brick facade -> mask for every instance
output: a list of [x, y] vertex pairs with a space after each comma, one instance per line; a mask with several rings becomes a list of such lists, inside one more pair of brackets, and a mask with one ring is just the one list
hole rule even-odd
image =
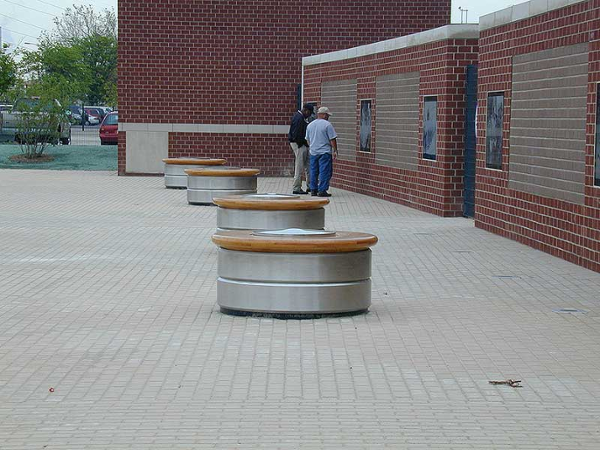
[[[475, 226], [521, 242], [588, 268], [600, 271], [600, 187], [593, 187], [597, 84], [600, 80], [600, 0], [592, 0], [572, 4], [563, 8], [482, 30], [480, 38], [479, 93], [476, 211]], [[529, 67], [539, 73], [571, 54], [577, 54], [583, 48], [587, 55], [587, 73], [583, 80], [583, 108], [572, 108], [574, 118], [567, 117], [566, 107], [556, 90], [575, 88], [581, 75], [566, 72], [575, 69], [573, 61], [564, 67], [564, 74], [549, 70], [556, 77], [543, 80], [531, 78], [532, 88], [548, 89], [548, 96], [557, 99], [545, 105], [539, 96], [527, 97], [519, 87], [519, 96], [525, 100], [517, 105], [515, 80], [519, 80], [517, 70], [513, 71], [514, 64], [541, 61], [539, 65]], [[504, 115], [502, 139], [502, 170], [486, 168], [486, 111], [488, 93], [504, 92]], [[529, 134], [537, 139], [524, 148], [516, 137], [524, 134], [518, 127], [526, 116], [535, 118], [543, 129], [534, 130]], [[543, 161], [544, 147], [549, 148], [554, 161]], [[530, 161], [523, 171], [521, 166], [516, 175], [518, 163]], [[560, 167], [564, 167], [564, 174], [560, 175]], [[578, 145], [578, 131], [582, 137]], [[511, 143], [515, 148], [511, 157]], [[529, 100], [533, 106], [524, 106]], [[579, 125], [570, 126], [573, 121]]]
[[[287, 126], [296, 106], [296, 90], [301, 81], [302, 56], [337, 50], [413, 33], [447, 24], [450, 20], [450, 0], [429, 0], [418, 2], [406, 0], [328, 0], [306, 0], [302, 2], [274, 0], [251, 0], [240, 2], [201, 0], [190, 2], [186, 0], [119, 0], [119, 108], [122, 134], [150, 131], [169, 133], [168, 156], [207, 155], [225, 151], [231, 164], [257, 166], [272, 175], [290, 174], [292, 167], [292, 156], [282, 127]], [[157, 126], [175, 124], [256, 125], [250, 132], [205, 132], [199, 127], [190, 132]], [[126, 171], [125, 159], [128, 151], [145, 152], [144, 148], [133, 149], [136, 138], [119, 144], [119, 174]], [[156, 148], [148, 157], [167, 156], [167, 149]], [[259, 131], [262, 126], [280, 127], [265, 133]]]
[[[340, 136], [340, 156], [334, 165], [334, 186], [403, 204], [425, 211], [443, 216], [461, 216], [463, 206], [463, 167], [465, 108], [465, 86], [466, 66], [477, 63], [478, 42], [476, 38], [445, 39], [349, 59], [305, 65], [304, 78], [304, 100], [322, 104], [323, 91], [335, 81], [356, 80], [356, 95], [351, 98], [354, 102], [352, 127], [339, 123], [350, 136]], [[437, 158], [433, 160], [423, 158], [423, 100], [425, 96], [437, 96]], [[372, 100], [372, 136], [370, 153], [359, 151], [360, 107], [362, 99]], [[336, 124], [336, 109], [333, 110], [332, 124]], [[396, 93], [399, 97], [395, 102], [389, 99]], [[378, 142], [378, 129], [382, 134], [382, 143]], [[381, 113], [377, 108], [381, 102]]]

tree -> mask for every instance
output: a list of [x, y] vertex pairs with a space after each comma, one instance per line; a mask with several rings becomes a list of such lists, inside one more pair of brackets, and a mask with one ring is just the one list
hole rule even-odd
[[91, 5], [73, 5], [73, 7], [66, 9], [62, 16], [54, 18], [55, 28], [47, 37], [52, 41], [64, 44], [75, 44], [84, 39], [96, 36], [113, 37], [116, 41], [117, 33], [117, 17], [113, 9], [105, 9], [97, 13]]
[[17, 82], [17, 66], [13, 58], [8, 54], [4, 50], [4, 48], [0, 48], [0, 98], [6, 94]]
[[69, 46], [44, 40], [36, 51], [24, 51], [20, 66], [28, 86], [28, 95], [41, 96], [52, 96], [66, 106], [73, 102], [74, 100], [86, 95], [89, 87], [91, 78], [89, 69], [84, 62], [81, 49], [76, 46]]
[[19, 144], [24, 157], [28, 159], [40, 158], [49, 144], [56, 145], [61, 138], [61, 133], [66, 123], [66, 116], [63, 108], [58, 101], [53, 99], [54, 94], [50, 88], [42, 97], [33, 99], [31, 98], [22, 98], [16, 101], [12, 113], [16, 119], [16, 130], [15, 139]]
[[46, 39], [41, 42], [39, 48], [34, 51], [23, 51], [19, 67], [23, 75], [24, 84], [21, 89], [15, 90], [15, 101], [13, 109], [16, 123], [15, 139], [20, 145], [25, 158], [32, 159], [40, 157], [50, 144], [55, 145], [61, 140], [67, 144], [69, 140], [69, 128], [66, 112], [68, 105], [86, 94], [90, 81], [89, 69], [83, 61], [83, 55], [79, 46], [72, 46], [51, 42]]
[[87, 93], [87, 103], [94, 105], [103, 103], [114, 104], [116, 101], [112, 92], [116, 89], [117, 77], [117, 41], [115, 37], [110, 36], [92, 35], [78, 41], [76, 45], [83, 57], [82, 62], [86, 67], [90, 76]]
[[90, 105], [105, 104], [116, 106], [117, 60], [117, 19], [114, 10], [105, 9], [98, 13], [90, 5], [82, 6], [75, 5], [71, 8], [68, 8], [62, 16], [54, 19], [55, 29], [50, 33], [45, 35], [44, 44], [67, 47], [75, 49], [81, 57], [80, 61], [86, 68], [88, 77], [86, 90], [79, 99]]

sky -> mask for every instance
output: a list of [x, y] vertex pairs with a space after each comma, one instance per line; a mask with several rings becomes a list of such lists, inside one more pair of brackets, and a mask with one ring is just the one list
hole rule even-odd
[[42, 30], [52, 30], [54, 26], [53, 20], [56, 16], [60, 17], [66, 8], [76, 5], [85, 5], [90, 4], [97, 10], [117, 8], [117, 0], [94, 0], [93, 2], [84, 0], [0, 0], [0, 26], [2, 33], [2, 41], [10, 44], [9, 50], [14, 50], [18, 47], [33, 50]]
[[[2, 42], [10, 43], [12, 51], [19, 47], [33, 49], [42, 30], [51, 30], [53, 26], [53, 18], [62, 14], [66, 8], [75, 5], [92, 4], [96, 10], [113, 7], [116, 11], [117, 0], [96, 0], [92, 2], [84, 0], [0, 0], [0, 26], [2, 30]], [[525, 0], [452, 0], [452, 23], [461, 23], [461, 13], [459, 7], [466, 9], [469, 23], [477, 23], [480, 16], [523, 2]]]

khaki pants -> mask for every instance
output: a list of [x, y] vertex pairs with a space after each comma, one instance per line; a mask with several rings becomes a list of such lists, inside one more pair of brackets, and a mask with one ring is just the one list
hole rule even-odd
[[295, 169], [293, 185], [293, 191], [298, 191], [302, 189], [302, 176], [305, 175], [307, 184], [307, 191], [309, 188], [309, 173], [308, 169], [309, 159], [309, 151], [308, 147], [304, 146], [299, 147], [296, 143], [292, 142], [290, 144], [295, 156]]

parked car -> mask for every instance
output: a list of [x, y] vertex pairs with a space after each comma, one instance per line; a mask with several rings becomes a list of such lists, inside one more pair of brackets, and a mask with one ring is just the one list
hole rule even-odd
[[82, 110], [79, 106], [75, 105], [71, 105], [67, 111], [67, 114], [72, 125], [73, 124], [74, 125], [81, 124], [82, 120]]
[[101, 145], [114, 145], [118, 144], [118, 111], [113, 111], [106, 115], [101, 125], [99, 130], [99, 134]]
[[10, 140], [18, 142], [25, 141], [33, 136], [37, 139], [57, 144], [59, 141], [64, 145], [70, 144], [71, 138], [71, 124], [66, 113], [62, 114], [57, 125], [59, 129], [55, 130], [35, 129], [29, 130], [25, 136], [21, 135], [23, 132], [19, 125], [21, 118], [35, 110], [42, 116], [48, 111], [53, 111], [56, 107], [62, 108], [57, 100], [54, 100], [55, 104], [44, 105], [39, 103], [40, 99], [35, 96], [30, 98], [21, 98], [16, 101], [13, 107], [10, 111], [4, 111], [0, 112], [0, 140]]
[[97, 110], [100, 115], [102, 121], [104, 118], [108, 113], [112, 112], [112, 108], [106, 106], [86, 105], [86, 109], [88, 108]]
[[103, 117], [101, 113], [98, 110], [94, 108], [85, 108], [86, 116], [86, 120], [87, 124], [92, 125], [96, 125], [100, 123], [102, 121]]

